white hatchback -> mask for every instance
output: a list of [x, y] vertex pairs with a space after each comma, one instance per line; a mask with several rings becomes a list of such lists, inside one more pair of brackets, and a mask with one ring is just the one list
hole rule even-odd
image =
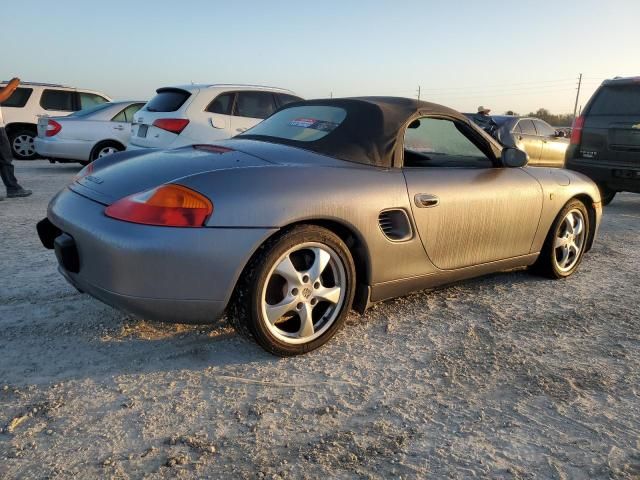
[[251, 128], [283, 105], [302, 99], [289, 90], [271, 87], [243, 85], [212, 84], [214, 85], [193, 85], [159, 88], [156, 95], [134, 116], [131, 138], [127, 149], [154, 148], [172, 148], [201, 143], [208, 143], [229, 138]]

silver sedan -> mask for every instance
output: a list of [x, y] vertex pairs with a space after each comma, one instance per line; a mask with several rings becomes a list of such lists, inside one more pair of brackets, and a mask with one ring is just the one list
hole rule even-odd
[[128, 144], [131, 133], [131, 125], [134, 114], [144, 105], [144, 101], [124, 101], [106, 103], [76, 112], [64, 117], [40, 117], [37, 128], [38, 134], [35, 140], [35, 148], [37, 153], [53, 162], [73, 162], [88, 163], [104, 156], [124, 150]]

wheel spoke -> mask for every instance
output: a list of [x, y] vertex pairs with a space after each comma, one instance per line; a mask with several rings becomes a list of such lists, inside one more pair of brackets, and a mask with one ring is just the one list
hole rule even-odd
[[337, 304], [340, 298], [341, 293], [341, 289], [338, 285], [333, 287], [322, 287], [314, 292], [314, 296], [320, 300], [324, 300], [333, 304]]
[[313, 308], [310, 304], [304, 304], [303, 308], [298, 312], [300, 319], [300, 328], [297, 335], [301, 338], [305, 338], [313, 335], [315, 330], [314, 329], [312, 314]]
[[567, 233], [571, 234], [575, 234], [574, 223], [574, 218], [573, 214], [569, 214], [566, 218], [566, 223]]
[[313, 252], [315, 257], [312, 265], [308, 272], [309, 277], [313, 281], [319, 280], [321, 275], [327, 266], [331, 258], [330, 254], [324, 250], [320, 248], [316, 247], [311, 249]]
[[288, 254], [278, 265], [275, 269], [274, 272], [285, 278], [291, 288], [293, 286], [298, 286], [302, 285], [302, 282], [300, 272], [297, 271], [291, 261], [291, 260]]
[[560, 248], [561, 253], [561, 257], [558, 261], [558, 263], [561, 267], [565, 268], [570, 255], [569, 254], [570, 252], [568, 244], [566, 244]]
[[580, 218], [576, 218], [576, 222], [574, 226], [574, 234], [576, 235], [580, 235], [582, 232], [584, 227], [584, 223], [582, 219]]
[[270, 323], [273, 325], [281, 318], [287, 313], [296, 310], [296, 299], [291, 296], [287, 296], [286, 298], [277, 304], [273, 305], [266, 304], [266, 315]]
[[580, 250], [580, 249], [575, 242], [576, 241], [572, 241], [568, 246], [569, 253], [573, 252], [574, 256], [577, 256]]

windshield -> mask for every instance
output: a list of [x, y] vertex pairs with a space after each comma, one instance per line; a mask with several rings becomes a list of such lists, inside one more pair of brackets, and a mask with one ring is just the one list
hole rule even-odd
[[276, 113], [243, 134], [253, 136], [265, 136], [301, 142], [313, 142], [321, 139], [337, 128], [346, 118], [347, 112], [342, 108], [330, 106], [298, 106], [284, 109]]
[[112, 106], [112, 103], [105, 103], [97, 105], [91, 107], [74, 112], [69, 115], [69, 117], [84, 117], [99, 111], [103, 110]]

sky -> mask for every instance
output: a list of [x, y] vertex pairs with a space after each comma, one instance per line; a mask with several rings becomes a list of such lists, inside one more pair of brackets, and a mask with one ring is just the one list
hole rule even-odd
[[475, 111], [480, 104], [500, 114], [509, 109], [524, 114], [544, 107], [554, 113], [573, 113], [578, 75], [582, 72], [584, 80], [578, 104], [582, 106], [605, 77], [640, 75], [639, 44], [640, 0], [486, 1], [468, 0], [344, 1], [223, 1], [208, 0], [104, 1], [58, 0], [54, 2], [25, 0], [0, 4], [0, 80], [18, 76], [24, 80], [57, 83], [102, 91], [116, 99], [149, 99], [158, 87], [189, 83], [236, 83], [259, 84], [289, 88], [305, 98], [375, 95], [415, 97], [420, 86], [421, 98], [465, 111]]

